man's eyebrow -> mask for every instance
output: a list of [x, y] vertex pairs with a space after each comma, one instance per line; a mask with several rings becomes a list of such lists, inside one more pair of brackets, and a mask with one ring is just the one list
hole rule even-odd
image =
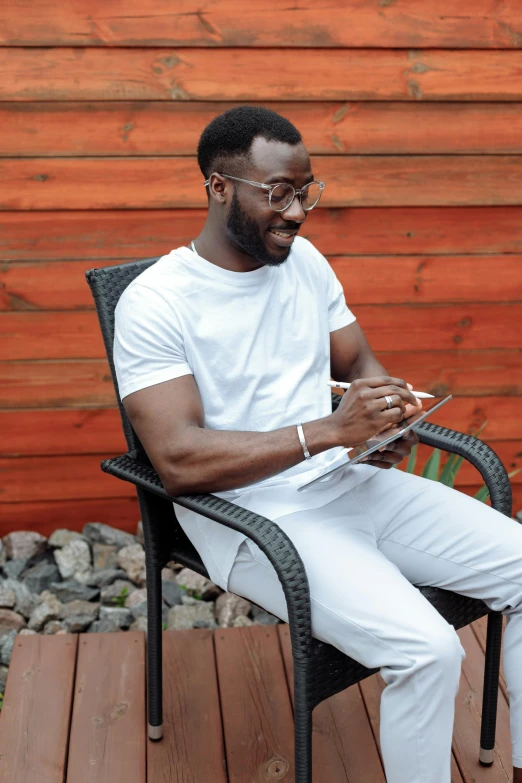
[[[285, 182], [294, 185], [294, 180], [285, 176], [276, 175], [266, 180], [264, 184], [272, 184], [276, 183]], [[311, 174], [309, 179], [307, 180], [305, 184], [314, 180], [313, 174]]]

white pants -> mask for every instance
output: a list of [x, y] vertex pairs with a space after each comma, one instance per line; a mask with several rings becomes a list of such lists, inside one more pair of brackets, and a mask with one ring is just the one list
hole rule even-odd
[[[378, 668], [387, 686], [382, 693], [380, 709], [380, 738], [387, 783], [450, 783], [450, 764], [455, 702], [465, 652], [455, 630], [413, 585], [433, 585], [482, 600], [492, 609], [503, 613], [507, 618], [503, 641], [504, 670], [510, 701], [511, 736], [514, 767], [522, 767], [522, 526], [484, 504], [442, 484], [396, 470], [382, 470], [322, 508], [298, 512], [277, 518], [277, 523], [292, 540], [303, 561], [310, 586], [312, 633], [315, 638], [331, 644], [369, 668]], [[286, 602], [277, 574], [260, 548], [242, 543], [230, 574], [229, 590], [252, 601], [287, 622]]]

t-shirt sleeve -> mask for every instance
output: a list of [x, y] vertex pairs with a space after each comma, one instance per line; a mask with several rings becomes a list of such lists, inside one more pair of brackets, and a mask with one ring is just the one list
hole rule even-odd
[[122, 399], [131, 393], [150, 386], [192, 373], [186, 358], [182, 327], [175, 307], [156, 291], [141, 284], [136, 284], [122, 294], [115, 310], [115, 329], [113, 349], [113, 355], [120, 398]]
[[337, 330], [356, 321], [356, 316], [347, 306], [343, 289], [333, 269], [326, 258], [312, 245], [320, 264], [326, 291], [328, 311], [329, 331], [332, 332]]

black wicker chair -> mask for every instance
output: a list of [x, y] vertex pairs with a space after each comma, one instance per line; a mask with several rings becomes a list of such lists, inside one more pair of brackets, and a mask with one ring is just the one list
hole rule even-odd
[[[133, 279], [156, 261], [159, 257], [103, 268], [89, 270], [86, 274], [95, 302], [129, 451], [125, 455], [102, 461], [102, 470], [136, 486], [144, 532], [148, 613], [147, 653], [148, 737], [154, 741], [162, 738], [162, 613], [161, 570], [169, 560], [173, 560], [207, 577], [207, 572], [198, 554], [177, 521], [172, 501], [245, 534], [257, 544], [270, 560], [278, 575], [286, 597], [294, 668], [295, 783], [311, 783], [312, 733], [312, 710], [323, 700], [375, 673], [379, 669], [368, 669], [335, 648], [312, 637], [309, 587], [303, 564], [292, 542], [274, 522], [210, 494], [189, 495], [172, 498], [166, 492], [129, 421], [119, 397], [113, 361], [114, 310], [121, 294]], [[487, 614], [488, 620], [482, 719], [479, 759], [484, 766], [493, 764], [502, 628], [502, 614], [490, 611], [484, 602], [438, 588], [420, 587], [421, 592], [449, 623], [458, 629]], [[507, 515], [511, 516], [511, 488], [505, 468], [493, 450], [476, 438], [425, 422], [418, 428], [420, 442], [463, 456], [480, 471], [489, 489], [493, 507]], [[333, 408], [341, 399], [333, 395]]]

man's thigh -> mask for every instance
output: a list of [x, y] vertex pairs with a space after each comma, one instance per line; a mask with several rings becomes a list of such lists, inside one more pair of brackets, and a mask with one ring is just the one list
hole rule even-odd
[[355, 488], [356, 495], [372, 519], [376, 532], [378, 548], [387, 559], [394, 563], [412, 584], [436, 586], [485, 601], [490, 608], [500, 612], [507, 604], [522, 601], [522, 526], [489, 506], [456, 490], [436, 482], [396, 470], [387, 470]]
[[[312, 629], [313, 637], [334, 645], [368, 667], [407, 666], [411, 662], [407, 651], [433, 648], [439, 645], [460, 645], [454, 630], [423, 596], [377, 548], [375, 531], [369, 515], [351, 490], [322, 508], [299, 512], [279, 518], [277, 522], [293, 542], [304, 564], [310, 588]], [[251, 600], [284, 620], [288, 620], [285, 597], [275, 570], [260, 550], [253, 557], [246, 546], [241, 547], [229, 577], [229, 589]]]

